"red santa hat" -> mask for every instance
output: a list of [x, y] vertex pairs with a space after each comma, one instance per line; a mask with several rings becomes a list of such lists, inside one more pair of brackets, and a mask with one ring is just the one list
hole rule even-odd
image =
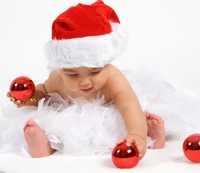
[[125, 49], [127, 37], [120, 24], [120, 20], [115, 12], [112, 8], [105, 4], [100, 0], [99, 0], [94, 3], [90, 5], [80, 4], [71, 7], [67, 10], [58, 16], [54, 21], [52, 25], [52, 40], [45, 44], [45, 51], [48, 61], [48, 68], [53, 69], [70, 68], [74, 68], [83, 66], [90, 67], [102, 67], [106, 64], [110, 63]]

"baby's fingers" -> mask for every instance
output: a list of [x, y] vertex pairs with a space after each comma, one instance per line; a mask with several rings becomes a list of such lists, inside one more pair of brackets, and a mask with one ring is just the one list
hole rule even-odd
[[125, 138], [127, 146], [130, 146], [132, 142], [136, 147], [137, 149], [138, 150], [140, 159], [142, 159], [142, 158], [145, 154], [146, 150], [146, 146], [144, 145], [145, 143], [143, 141], [141, 142], [138, 141], [133, 139], [134, 138], [128, 137], [126, 137], [126, 140]]
[[144, 157], [144, 156], [146, 152], [146, 147], [144, 147], [140, 145], [135, 144], [136, 147], [139, 153], [140, 160], [141, 159]]
[[17, 100], [13, 97], [12, 96], [10, 92], [7, 92], [6, 97], [7, 95], [8, 99], [9, 97], [11, 102], [15, 102]]
[[8, 97], [12, 97], [10, 93], [11, 92], [7, 92], [6, 96]]
[[21, 100], [18, 100], [14, 101], [14, 104], [19, 108], [26, 105], [25, 102], [19, 101]]
[[11, 101], [14, 101], [15, 100], [12, 96], [10, 92], [7, 92], [6, 96], [9, 98], [10, 98]]
[[124, 139], [121, 139], [117, 141], [116, 144], [117, 145], [125, 141]]
[[10, 101], [13, 102], [17, 101], [16, 100], [15, 98], [11, 97], [10, 96]]
[[134, 144], [134, 139], [130, 136], [129, 136], [125, 138], [126, 143], [129, 147], [133, 142]]
[[11, 99], [10, 100], [12, 103], [13, 101], [15, 105], [19, 108], [27, 105], [27, 104], [26, 100], [25, 102], [20, 100], [15, 99], [11, 94], [10, 92], [7, 92], [6, 96]]
[[23, 101], [22, 103], [17, 105], [18, 108], [20, 108], [24, 106], [26, 106], [26, 105]]
[[14, 104], [18, 105], [22, 103], [23, 102], [19, 100], [15, 100], [17, 101], [14, 101]]

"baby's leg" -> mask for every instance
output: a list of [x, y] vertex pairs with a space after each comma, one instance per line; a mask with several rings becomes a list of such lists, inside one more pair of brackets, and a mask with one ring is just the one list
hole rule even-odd
[[25, 139], [29, 147], [30, 151], [32, 157], [36, 158], [43, 157], [51, 155], [54, 151], [55, 150], [51, 148], [50, 143], [44, 133], [39, 127], [34, 120], [30, 119], [26, 124], [24, 128], [24, 133]]
[[165, 145], [165, 128], [163, 119], [157, 115], [153, 114], [154, 113], [145, 112], [146, 114], [148, 130], [148, 134], [147, 135], [153, 140], [155, 140], [153, 147], [153, 149], [159, 149], [164, 147]]

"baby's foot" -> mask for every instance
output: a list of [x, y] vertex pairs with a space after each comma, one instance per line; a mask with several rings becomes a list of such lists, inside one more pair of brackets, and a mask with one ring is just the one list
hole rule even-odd
[[148, 130], [148, 135], [152, 140], [156, 140], [155, 141], [153, 145], [153, 149], [159, 149], [164, 147], [165, 143], [165, 128], [163, 119], [157, 115], [153, 114], [154, 113], [145, 112], [146, 114]]
[[39, 127], [34, 120], [30, 119], [26, 124], [24, 128], [24, 133], [25, 139], [29, 147], [30, 151], [32, 157], [36, 158], [48, 156], [52, 154], [54, 150], [51, 148], [50, 143], [44, 133]]

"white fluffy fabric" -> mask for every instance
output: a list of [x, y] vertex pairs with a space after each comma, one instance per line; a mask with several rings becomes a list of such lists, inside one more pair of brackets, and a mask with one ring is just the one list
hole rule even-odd
[[[73, 104], [69, 104], [68, 100], [63, 100], [58, 94], [50, 94], [51, 98], [45, 102], [41, 101], [38, 108], [32, 107], [25, 107], [21, 109], [16, 108], [14, 105], [9, 105], [9, 107], [4, 109], [4, 116], [7, 118], [1, 123], [0, 134], [0, 153], [7, 152], [17, 152], [22, 155], [29, 156], [29, 151], [23, 135], [23, 128], [28, 119], [33, 118], [44, 132], [50, 141], [52, 147], [61, 153], [69, 155], [104, 155], [110, 153], [118, 140], [123, 138], [127, 134], [125, 126], [122, 118], [118, 111], [113, 104], [103, 105], [104, 101], [104, 97], [100, 98], [91, 102], [89, 102], [83, 98], [73, 99], [72, 98]], [[148, 147], [152, 146], [153, 142], [149, 137], [148, 140]]]
[[48, 68], [51, 69], [70, 68], [74, 68], [82, 66], [91, 67], [102, 67], [106, 64], [110, 63], [122, 53], [127, 45], [128, 37], [121, 25], [117, 23], [111, 22], [111, 24], [113, 31], [109, 34], [102, 35], [98, 36], [90, 36], [81, 38], [77, 38], [65, 40], [52, 40], [46, 43], [44, 48], [46, 56], [48, 60]]
[[167, 136], [171, 138], [179, 139], [184, 136], [194, 132], [198, 132], [200, 129], [200, 98], [194, 93], [189, 90], [185, 89], [180, 83], [169, 78], [153, 70], [146, 67], [142, 67], [133, 73], [128, 72], [124, 71], [132, 87], [136, 93], [142, 106], [143, 110], [149, 111], [155, 113], [159, 115], [164, 119], [165, 123]]
[[[123, 120], [121, 116], [112, 103], [108, 105], [104, 105], [104, 98], [98, 98], [92, 102], [88, 102], [82, 98], [72, 99], [73, 104], [69, 104], [68, 100], [64, 100], [57, 95], [53, 94], [50, 99], [46, 102], [41, 101], [38, 108], [32, 107], [25, 107], [20, 109], [16, 108], [13, 104], [9, 105], [3, 109], [4, 118], [0, 123], [0, 153], [9, 152], [11, 153], [16, 152], [20, 154], [29, 156], [28, 148], [23, 135], [23, 128], [28, 119], [32, 117], [44, 131], [51, 143], [52, 147], [56, 149], [61, 153], [68, 155], [103, 155], [111, 153], [117, 140], [124, 137], [126, 134], [126, 129]], [[160, 115], [165, 120], [167, 136], [177, 139], [198, 131], [200, 126], [199, 124], [200, 118], [199, 114], [200, 110], [200, 100], [194, 94], [182, 89], [182, 87], [171, 82], [164, 77], [146, 69], [141, 69], [135, 73], [125, 72], [124, 73], [135, 91], [139, 99], [143, 109]], [[152, 145], [152, 142], [149, 138], [147, 147]]]

